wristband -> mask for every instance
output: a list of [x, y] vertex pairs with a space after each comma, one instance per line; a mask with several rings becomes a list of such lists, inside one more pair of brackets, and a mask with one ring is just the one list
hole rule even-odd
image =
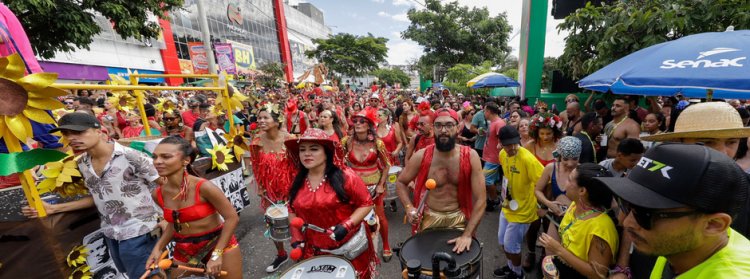
[[631, 271], [629, 267], [623, 267], [619, 265], [616, 265], [614, 269], [610, 270], [610, 275], [615, 275], [613, 274], [621, 273], [626, 275], [628, 279], [632, 279], [632, 276]]

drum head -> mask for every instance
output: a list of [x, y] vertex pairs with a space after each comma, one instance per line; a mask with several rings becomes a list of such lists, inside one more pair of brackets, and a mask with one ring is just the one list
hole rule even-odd
[[[454, 257], [458, 266], [466, 264], [478, 258], [481, 254], [481, 250], [479, 242], [473, 238], [470, 250], [459, 254], [453, 253], [454, 244], [447, 244], [448, 240], [455, 238], [461, 235], [464, 232], [459, 230], [437, 229], [424, 231], [417, 234], [408, 239], [404, 243], [399, 256], [401, 261], [404, 266], [408, 260], [416, 259], [420, 261], [423, 270], [432, 270], [432, 255], [436, 252], [446, 252]], [[447, 263], [441, 262], [440, 269], [447, 267]]]
[[396, 174], [402, 171], [402, 167], [398, 166], [391, 166], [388, 173], [391, 174]]
[[332, 279], [356, 279], [356, 271], [350, 262], [340, 257], [332, 256], [316, 256], [297, 263], [281, 274], [280, 279]]
[[287, 218], [288, 216], [288, 209], [286, 206], [280, 205], [270, 205], [266, 210], [266, 211], [265, 215], [276, 219], [283, 218]]

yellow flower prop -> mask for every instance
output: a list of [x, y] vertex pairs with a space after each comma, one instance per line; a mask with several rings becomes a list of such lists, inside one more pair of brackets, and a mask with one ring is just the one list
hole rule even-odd
[[89, 194], [85, 186], [81, 174], [78, 169], [76, 159], [72, 154], [62, 160], [45, 164], [46, 168], [41, 172], [46, 178], [38, 184], [37, 187], [41, 193], [54, 192], [58, 193], [61, 197], [70, 197]]
[[64, 108], [64, 105], [55, 97], [66, 96], [68, 92], [51, 86], [57, 78], [57, 73], [36, 73], [24, 76], [25, 72], [25, 65], [18, 53], [6, 57], [0, 58], [0, 103], [0, 137], [7, 139], [5, 140], [26, 142], [27, 138], [32, 137], [33, 133], [30, 120], [44, 124], [54, 124], [56, 120], [46, 111]]
[[229, 170], [227, 164], [232, 163], [234, 156], [230, 154], [231, 150], [225, 146], [220, 144], [211, 149], [207, 149], [207, 153], [211, 154], [212, 160], [212, 168], [214, 168], [223, 171]]
[[69, 267], [77, 267], [85, 263], [86, 263], [86, 259], [88, 255], [89, 250], [83, 245], [78, 246], [74, 247], [68, 255], [66, 260]]
[[171, 114], [177, 109], [176, 105], [173, 101], [166, 98], [158, 98], [159, 102], [155, 107], [158, 111], [165, 113], [169, 113]]
[[93, 274], [90, 270], [90, 266], [86, 265], [82, 265], [74, 270], [68, 278], [69, 279], [89, 279], [93, 278]]
[[136, 102], [135, 98], [126, 92], [112, 92], [113, 96], [108, 98], [108, 101], [119, 111], [123, 111], [127, 112], [130, 111], [136, 107]]
[[248, 100], [248, 97], [243, 94], [236, 88], [230, 85], [228, 90], [229, 98], [229, 104], [226, 104], [225, 98], [222, 96], [217, 97], [215, 102], [215, 106], [217, 110], [226, 112], [231, 114], [243, 108], [242, 102]]

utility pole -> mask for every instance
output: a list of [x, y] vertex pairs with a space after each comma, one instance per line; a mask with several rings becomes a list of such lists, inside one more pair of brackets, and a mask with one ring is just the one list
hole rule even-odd
[[204, 47], [206, 51], [206, 58], [208, 59], [209, 73], [213, 74], [217, 74], [216, 67], [216, 63], [211, 40], [210, 32], [207, 21], [207, 16], [204, 7], [203, 2], [206, 0], [197, 0], [198, 18], [203, 40]]

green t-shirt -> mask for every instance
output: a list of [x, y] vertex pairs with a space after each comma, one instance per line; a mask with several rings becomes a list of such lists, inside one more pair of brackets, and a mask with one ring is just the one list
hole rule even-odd
[[[727, 245], [703, 262], [674, 278], [679, 279], [705, 278], [718, 279], [750, 278], [750, 241], [739, 233], [731, 229], [728, 232], [729, 240]], [[660, 256], [657, 260], [650, 277], [652, 279], [661, 279], [668, 259]]]

